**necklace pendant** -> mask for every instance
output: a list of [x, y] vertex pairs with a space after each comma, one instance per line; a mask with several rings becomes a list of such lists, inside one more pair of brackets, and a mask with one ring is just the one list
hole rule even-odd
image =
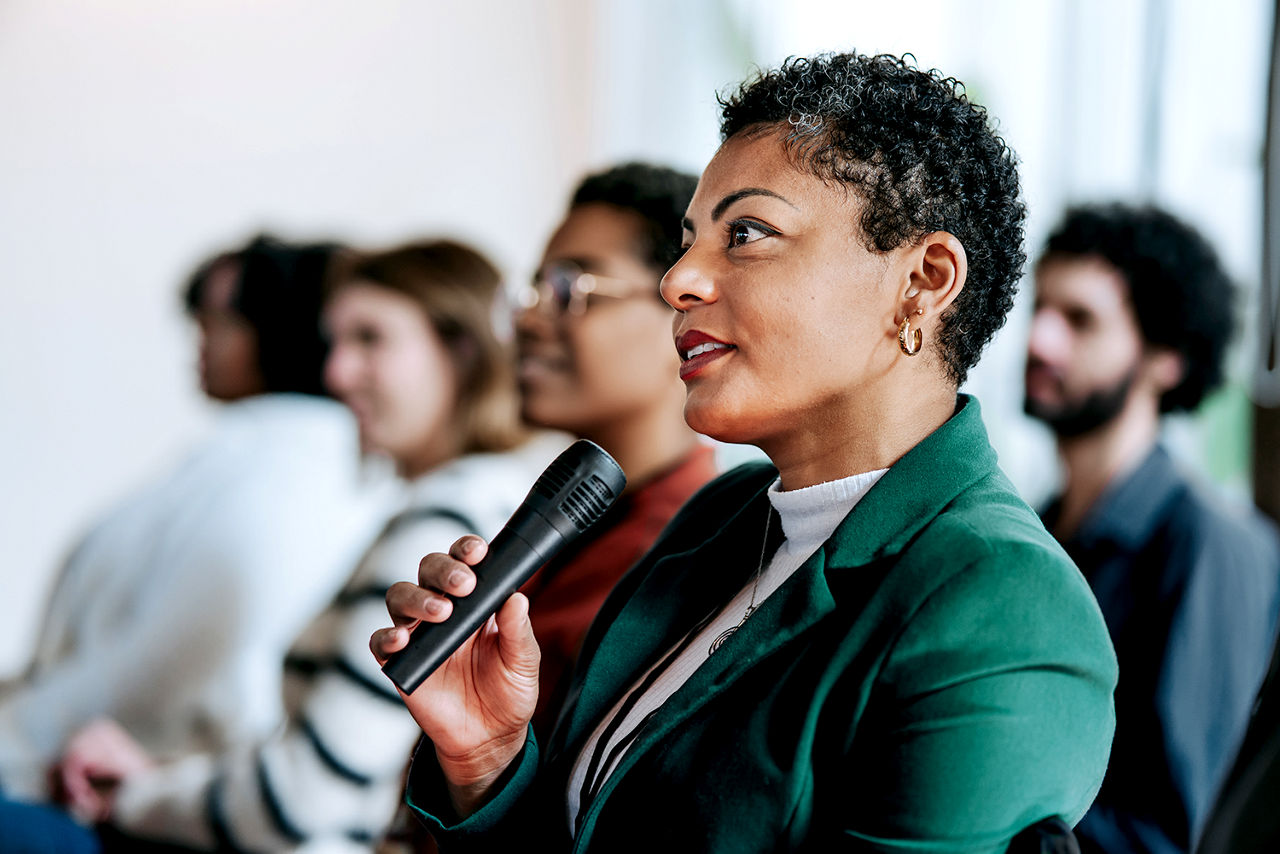
[[759, 586], [760, 577], [763, 567], [764, 559], [768, 541], [769, 528], [772, 514], [770, 513], [766, 518], [764, 539], [752, 589], [751, 600], [738, 624], [720, 633], [710, 644], [708, 655], [712, 655], [740, 628], [756, 609], [756, 596]]
[[708, 655], [716, 653], [726, 640], [737, 631], [738, 626], [733, 626], [718, 635], [712, 642], [709, 648]]
[[709, 655], [714, 654], [745, 622], [755, 610], [755, 605], [746, 607], [747, 608], [738, 624], [727, 629], [717, 636], [712, 642], [709, 649]]

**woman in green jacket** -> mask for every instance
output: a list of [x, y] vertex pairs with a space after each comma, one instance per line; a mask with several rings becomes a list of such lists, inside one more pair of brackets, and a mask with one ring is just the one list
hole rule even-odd
[[[1011, 307], [1021, 266], [1023, 213], [1012, 154], [956, 82], [893, 58], [846, 54], [794, 60], [745, 84], [724, 102], [721, 147], [705, 170], [684, 222], [685, 253], [662, 279], [687, 388], [686, 419], [695, 429], [722, 441], [756, 444], [771, 460], [731, 471], [695, 496], [612, 595], [586, 640], [567, 705], [547, 746], [538, 744], [527, 727], [537, 693], [538, 651], [518, 595], [405, 702], [426, 734], [409, 782], [409, 800], [445, 850], [724, 851], [809, 850], [999, 852], [1019, 830], [1049, 816], [1078, 821], [1102, 781], [1113, 728], [1114, 654], [1096, 604], [1081, 577], [997, 467], [975, 400], [956, 391]], [[393, 587], [387, 601], [395, 626], [375, 634], [370, 644], [380, 659], [403, 647], [415, 622], [447, 619], [452, 598], [468, 594], [486, 545], [472, 536], [421, 562], [418, 583]]]

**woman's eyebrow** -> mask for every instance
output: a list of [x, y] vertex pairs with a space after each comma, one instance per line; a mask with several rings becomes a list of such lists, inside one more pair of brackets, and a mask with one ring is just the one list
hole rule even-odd
[[[762, 188], [752, 187], [738, 190], [724, 197], [715, 207], [712, 212], [712, 222], [719, 221], [730, 206], [741, 199], [754, 196], [764, 196], [778, 199], [794, 209], [799, 209], [786, 198], [775, 192]], [[685, 230], [696, 233], [692, 220], [687, 216], [682, 219], [682, 226]]]
[[793, 208], [797, 207], [787, 199], [777, 193], [767, 189], [755, 187], [750, 187], [735, 191], [724, 197], [714, 208], [712, 212], [712, 221], [718, 221], [732, 204], [744, 198], [755, 196], [764, 196], [779, 199]]

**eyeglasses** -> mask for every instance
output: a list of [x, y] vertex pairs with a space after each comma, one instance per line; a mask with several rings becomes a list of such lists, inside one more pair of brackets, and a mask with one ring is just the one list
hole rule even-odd
[[520, 306], [528, 310], [541, 305], [557, 314], [567, 313], [573, 316], [580, 316], [587, 311], [589, 298], [598, 296], [615, 299], [624, 299], [646, 292], [657, 295], [657, 287], [640, 285], [632, 281], [586, 272], [575, 264], [568, 262], [560, 262], [546, 266], [535, 274], [533, 281], [522, 289], [519, 295]]

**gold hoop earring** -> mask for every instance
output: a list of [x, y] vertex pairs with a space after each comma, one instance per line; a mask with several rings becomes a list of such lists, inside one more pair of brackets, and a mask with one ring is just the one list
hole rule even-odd
[[[911, 316], [907, 315], [903, 319], [898, 328], [898, 340], [900, 348], [905, 355], [913, 356], [919, 353], [922, 343], [922, 331], [918, 328], [911, 330], [909, 324]], [[922, 310], [917, 309], [916, 314], [923, 314]]]

